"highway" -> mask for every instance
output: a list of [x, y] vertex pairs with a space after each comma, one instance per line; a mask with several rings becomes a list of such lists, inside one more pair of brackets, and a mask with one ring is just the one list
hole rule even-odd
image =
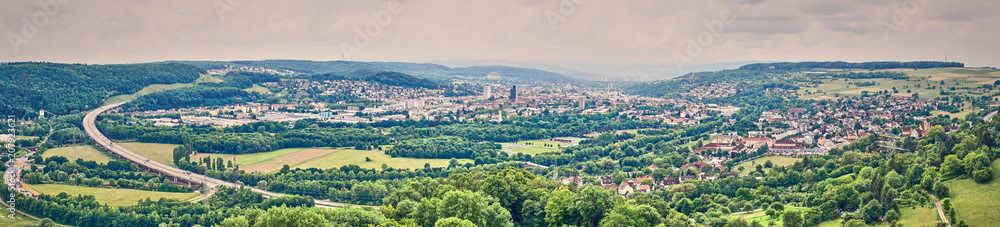
[[[205, 194], [211, 195], [218, 186], [240, 187], [235, 183], [209, 177], [199, 174], [190, 172], [163, 164], [133, 152], [115, 143], [107, 138], [95, 126], [97, 116], [106, 111], [124, 104], [126, 102], [121, 102], [103, 106], [87, 114], [83, 120], [83, 124], [85, 131], [89, 137], [108, 152], [115, 156], [133, 163], [148, 171], [164, 175], [173, 180], [198, 184], [203, 183], [214, 191]], [[353, 206], [355, 205], [338, 203], [321, 200], [314, 200], [317, 207], [333, 208], [338, 207]], [[284, 196], [285, 194], [267, 191], [251, 187], [247, 187], [255, 191], [260, 193], [265, 197], [269, 197]]]

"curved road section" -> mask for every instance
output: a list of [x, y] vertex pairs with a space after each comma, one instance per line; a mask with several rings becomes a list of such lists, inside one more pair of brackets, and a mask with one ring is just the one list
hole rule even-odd
[[[126, 102], [121, 102], [103, 106], [87, 114], [83, 120], [83, 125], [86, 133], [101, 147], [113, 155], [129, 161], [136, 164], [141, 168], [154, 173], [165, 175], [176, 182], [187, 182], [195, 184], [204, 184], [214, 191], [218, 186], [239, 187], [236, 183], [208, 177], [204, 175], [193, 173], [163, 164], [140, 155], [129, 150], [115, 143], [107, 138], [97, 129], [95, 124], [97, 116], [106, 111], [124, 104]], [[353, 206], [348, 204], [337, 203], [321, 200], [314, 200], [316, 206], [331, 208], [338, 207]], [[255, 191], [260, 193], [265, 197], [272, 197], [283, 196], [286, 194], [271, 192], [251, 187], [247, 187]], [[215, 193], [211, 191], [209, 194]]]

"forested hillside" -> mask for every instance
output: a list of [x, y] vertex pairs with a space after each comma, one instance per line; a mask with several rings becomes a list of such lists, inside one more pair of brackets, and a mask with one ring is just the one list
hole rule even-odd
[[[346, 75], [353, 71], [360, 71], [371, 70], [400, 72], [422, 78], [441, 79], [450, 79], [457, 76], [465, 79], [486, 80], [504, 83], [554, 83], [584, 85], [588, 85], [587, 82], [556, 73], [535, 69], [501, 66], [483, 66], [452, 68], [442, 65], [425, 63], [388, 62], [321, 61], [289, 60], [264, 60], [262, 61], [231, 61], [227, 62], [211, 61], [175, 61], [181, 63], [194, 65], [206, 69], [223, 69], [229, 67], [239, 67], [243, 66], [264, 68], [280, 70], [290, 70], [300, 74], [326, 74], [331, 73], [339, 75]], [[508, 79], [487, 78], [490, 75], [506, 77]]]
[[330, 73], [311, 75], [307, 77], [311, 80], [317, 81], [330, 80], [358, 80], [383, 84], [385, 85], [405, 87], [420, 88], [437, 89], [442, 87], [442, 85], [434, 81], [428, 79], [418, 78], [412, 76], [404, 73], [389, 71], [383, 71], [371, 68], [365, 68], [367, 69], [362, 69], [339, 73]]
[[38, 110], [43, 109], [48, 112], [63, 115], [96, 108], [107, 98], [116, 95], [134, 93], [151, 84], [189, 83], [195, 81], [204, 70], [193, 66], [173, 63], [114, 65], [91, 65], [23, 62], [0, 64], [0, 90], [4, 90], [0, 105], [0, 112], [23, 117], [37, 117]]
[[123, 109], [129, 111], [140, 111], [179, 108], [205, 106], [211, 106], [235, 104], [253, 101], [264, 97], [260, 94], [246, 91], [231, 87], [212, 87], [197, 86], [193, 87], [185, 88], [157, 92], [142, 96], [122, 106]]
[[281, 77], [274, 74], [234, 71], [228, 73], [222, 77], [223, 82], [217, 82], [201, 83], [201, 85], [216, 87], [233, 87], [243, 89], [249, 88], [253, 86], [253, 84], [267, 82], [279, 82]]
[[852, 63], [838, 61], [834, 62], [800, 62], [764, 63], [750, 64], [740, 67], [741, 70], [766, 70], [770, 69], [777, 70], [793, 70], [819, 68], [852, 69], [871, 69], [869, 70], [882, 69], [909, 68], [914, 69], [930, 68], [953, 67], [964, 67], [964, 63], [954, 62], [922, 61], [912, 62], [895, 62], [891, 61], [873, 62]]

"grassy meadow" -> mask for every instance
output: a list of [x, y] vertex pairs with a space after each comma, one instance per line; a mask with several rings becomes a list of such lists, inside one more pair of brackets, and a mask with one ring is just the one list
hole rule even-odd
[[774, 165], [779, 166], [789, 166], [793, 164], [798, 161], [802, 160], [802, 158], [798, 158], [786, 156], [766, 156], [742, 163], [734, 167], [734, 170], [738, 170], [740, 166], [741, 167], [745, 167], [743, 171], [738, 171], [742, 174], [746, 174], [752, 171], [756, 170], [756, 164], [764, 165], [767, 161], [771, 161]]
[[[985, 94], [974, 90], [985, 84], [991, 84], [1000, 79], [1000, 71], [984, 69], [946, 68], [934, 68], [917, 70], [903, 69], [879, 70], [901, 72], [910, 76], [910, 80], [874, 79], [828, 79], [822, 80], [823, 84], [813, 87], [802, 86], [798, 91], [800, 98], [820, 100], [825, 99], [834, 99], [838, 97], [859, 96], [865, 91], [872, 93], [880, 91], [892, 91], [894, 86], [900, 93], [893, 93], [894, 96], [910, 97], [914, 93], [918, 93], [920, 98], [935, 98], [948, 95], [941, 95], [940, 90], [962, 94], [970, 94], [974, 96], [978, 96], [1000, 92], [995, 89]], [[873, 82], [877, 85], [860, 87], [853, 84], [859, 82]], [[949, 90], [950, 87], [957, 87], [954, 91]], [[973, 90], [961, 89], [967, 86]], [[866, 69], [858, 72], [866, 72]], [[940, 85], [943, 80], [944, 85]], [[905, 92], [910, 89], [910, 93]]]
[[[427, 159], [391, 157], [378, 150], [358, 150], [346, 148], [325, 148], [291, 148], [259, 153], [235, 155], [229, 154], [209, 154], [203, 153], [194, 155], [191, 160], [200, 159], [205, 157], [220, 158], [224, 160], [231, 160], [240, 165], [240, 169], [250, 172], [258, 171], [267, 173], [276, 171], [285, 165], [301, 168], [317, 168], [324, 169], [335, 168], [347, 165], [354, 164], [364, 168], [381, 168], [382, 164], [395, 168], [404, 168], [414, 169], [423, 168], [427, 162], [433, 167], [444, 167], [448, 166], [450, 159]], [[461, 164], [473, 162], [467, 159], [458, 159]], [[365, 161], [366, 156], [373, 161]]]
[[176, 167], [173, 162], [173, 149], [180, 145], [172, 144], [148, 143], [128, 142], [130, 143], [119, 143], [119, 145], [140, 155], [156, 161], [169, 166]]
[[83, 146], [74, 146], [54, 148], [46, 150], [42, 155], [42, 157], [46, 158], [54, 156], [61, 156], [66, 157], [69, 161], [74, 161], [78, 159], [82, 159], [88, 161], [94, 161], [98, 163], [106, 163], [113, 159], [108, 153], [99, 150], [95, 146], [89, 145]]
[[1000, 180], [996, 179], [1000, 177], [1000, 160], [996, 160], [992, 162], [992, 168], [994, 172], [994, 177], [991, 182], [984, 184], [976, 183], [973, 179], [969, 178], [953, 180], [945, 183], [950, 188], [952, 206], [956, 208], [956, 217], [973, 226], [990, 226], [990, 223], [1000, 223], [1000, 212], [996, 212], [996, 208], [1000, 206]]

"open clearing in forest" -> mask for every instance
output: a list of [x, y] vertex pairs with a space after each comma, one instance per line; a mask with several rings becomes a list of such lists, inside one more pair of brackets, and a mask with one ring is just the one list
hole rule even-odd
[[161, 163], [172, 167], [176, 167], [173, 162], [173, 149], [180, 145], [173, 144], [151, 143], [146, 143], [130, 142], [128, 143], [119, 143], [119, 145], [135, 153]]
[[734, 170], [738, 170], [740, 166], [741, 167], [745, 167], [743, 171], [738, 171], [742, 174], [746, 174], [752, 171], [756, 171], [756, 165], [764, 165], [768, 161], [772, 161], [773, 165], [780, 166], [789, 166], [793, 164], [798, 161], [802, 161], [802, 158], [798, 158], [785, 156], [767, 156], [744, 162], [734, 167]]
[[925, 226], [935, 226], [940, 221], [938, 212], [932, 204], [930, 207], [925, 207], [919, 206], [915, 208], [911, 207], [902, 208], [900, 209], [901, 217], [897, 224], [901, 224], [904, 226], [912, 226], [916, 227]]
[[108, 153], [99, 150], [95, 147], [91, 145], [86, 145], [84, 146], [74, 146], [54, 148], [46, 150], [42, 155], [42, 157], [47, 158], [54, 156], [59, 156], [66, 157], [70, 161], [74, 161], [78, 159], [82, 159], [86, 161], [93, 161], [104, 164], [113, 159]]
[[1000, 204], [1000, 180], [996, 179], [1000, 177], [1000, 159], [992, 162], [991, 168], [994, 172], [992, 181], [985, 184], [976, 183], [973, 179], [968, 178], [949, 181], [945, 183], [950, 190], [952, 207], [955, 209], [956, 215], [959, 220], [963, 220], [971, 226], [988, 226], [992, 223], [1000, 223], [1000, 212], [995, 211]]

